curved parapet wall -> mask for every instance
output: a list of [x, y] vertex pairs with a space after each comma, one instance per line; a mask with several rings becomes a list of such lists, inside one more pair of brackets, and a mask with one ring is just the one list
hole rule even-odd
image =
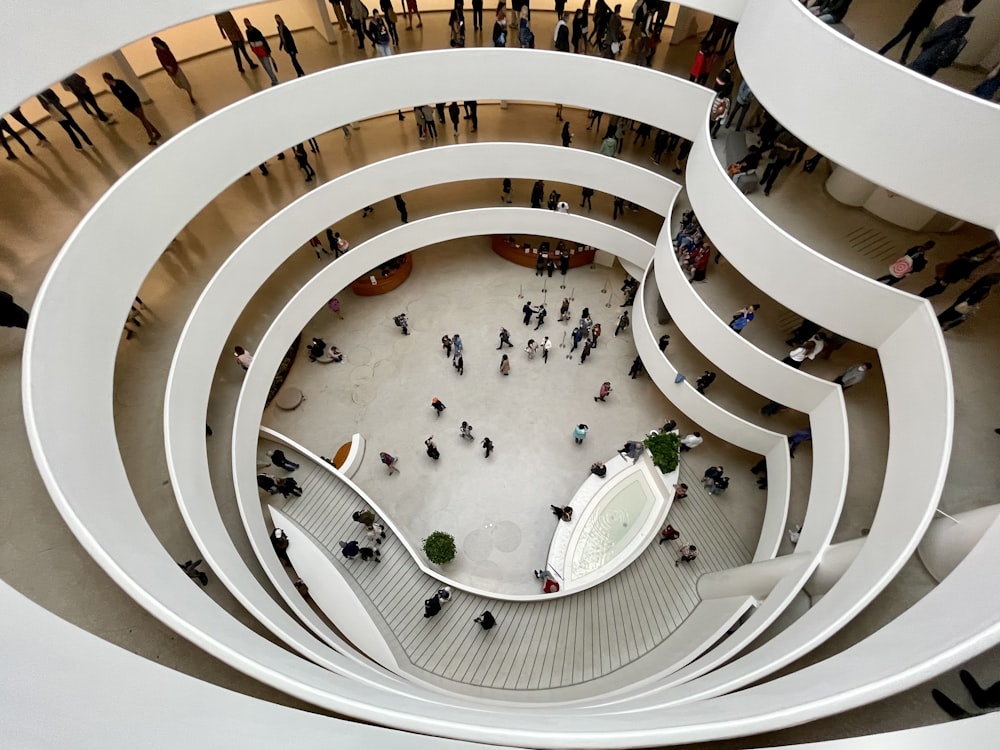
[[968, 95], [903, 67], [834, 32], [794, 0], [755, 0], [748, 2], [734, 40], [742, 72], [757, 98], [786, 128], [833, 161], [879, 185], [939, 211], [990, 228], [1000, 227], [1000, 204], [996, 199], [996, 177], [1000, 172], [1000, 152], [972, 145], [991, 143], [1000, 126], [1000, 108], [990, 102]]
[[[537, 746], [591, 746], [655, 744], [744, 734], [828, 714], [907, 686], [997, 641], [998, 605], [987, 597], [964, 601], [981, 567], [996, 567], [999, 545], [993, 528], [951, 577], [897, 621], [840, 655], [781, 679], [714, 700], [626, 717], [599, 714], [569, 717], [557, 710], [528, 712], [476, 706], [457, 714], [441, 696], [420, 693], [411, 686], [392, 686], [386, 674], [348, 684], [262, 640], [212, 607], [178, 572], [140, 517], [115, 446], [110, 381], [120, 325], [139, 283], [166, 242], [203, 203], [259, 159], [333, 122], [363, 118], [366, 102], [331, 102], [335, 97], [307, 97], [314, 80], [333, 86], [339, 79], [359, 91], [386, 91], [388, 102], [434, 101], [443, 98], [535, 98], [619, 112], [695, 139], [702, 139], [710, 92], [648, 72], [578, 56], [499, 50], [467, 50], [407, 56], [405, 63], [383, 60], [349, 66], [341, 79], [327, 72], [282, 85], [260, 96], [276, 112], [282, 112], [281, 126], [252, 133], [238, 127], [227, 128], [228, 141], [218, 142], [197, 127], [164, 146], [106, 196], [57, 261], [40, 294], [25, 353], [26, 418], [41, 472], [63, 513], [87, 549], [132, 594], [185, 636], [197, 639], [214, 653], [282, 689], [323, 706], [418, 731]], [[163, 216], [149, 217], [136, 209], [139, 196], [173, 180], [178, 167], [217, 153], [223, 168], [178, 195]], [[143, 240], [120, 257], [120, 275], [101, 298], [81, 297], [106, 251], [106, 238], [127, 233]], [[897, 358], [896, 368], [913, 365], [911, 357], [930, 352], [921, 339], [926, 330], [926, 315], [885, 338], [884, 359]], [[631, 103], [628, 91], [669, 88], [671, 95]], [[100, 507], [88, 497], [95, 471], [106, 481]], [[447, 83], [434, 73], [460, 59], [462, 75]], [[898, 409], [913, 390], [890, 387], [890, 409]], [[140, 29], [139, 14], [122, 8], [122, 25]], [[928, 434], [899, 419], [890, 426], [923, 438]], [[57, 39], [52, 60], [65, 61], [58, 49], [75, 47], [75, 40]], [[933, 423], [950, 433], [950, 414], [939, 410]], [[233, 124], [238, 117], [225, 110], [205, 120]], [[68, 359], [78, 364], [73, 383], [60, 365]], [[944, 361], [934, 373], [938, 390], [948, 375]], [[765, 247], [747, 252], [749, 261], [764, 259]], [[87, 321], [73, 319], [83, 308], [94, 313]], [[345, 672], [356, 678], [356, 666], [343, 659]], [[492, 75], [502, 60], [505, 76]], [[900, 373], [886, 366], [887, 380]], [[933, 483], [921, 491], [932, 494], [938, 489]], [[96, 33], [94, 45], [110, 38]], [[178, 2], [178, 15], [191, 8]]]

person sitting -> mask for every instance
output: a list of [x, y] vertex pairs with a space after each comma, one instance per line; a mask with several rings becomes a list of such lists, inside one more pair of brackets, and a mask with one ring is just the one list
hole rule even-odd
[[310, 361], [315, 362], [322, 357], [326, 349], [326, 343], [321, 339], [314, 337], [308, 347]]
[[736, 181], [736, 179], [739, 175], [754, 172], [758, 167], [762, 157], [761, 149], [758, 146], [754, 145], [749, 148], [748, 152], [743, 158], [728, 165], [727, 170], [727, 174]]
[[607, 472], [606, 467], [604, 463], [598, 461], [592, 464], [590, 468], [591, 473], [597, 476], [602, 478], [606, 476]]
[[342, 361], [344, 356], [342, 352], [334, 345], [331, 344], [325, 353], [327, 358], [331, 362], [338, 363]]
[[668, 524], [661, 532], [661, 537], [658, 544], [662, 544], [666, 541], [672, 541], [679, 538], [680, 534], [672, 525]]
[[571, 506], [560, 506], [550, 505], [551, 508], [555, 516], [561, 520], [568, 522], [572, 520], [573, 510]]
[[688, 486], [684, 483], [674, 484], [673, 488], [675, 493], [674, 496], [674, 500], [679, 500], [683, 499], [687, 496], [688, 492]]
[[695, 545], [686, 545], [680, 549], [678, 560], [675, 561], [675, 567], [678, 566], [681, 561], [686, 562], [690, 562], [697, 558], [697, 549]]

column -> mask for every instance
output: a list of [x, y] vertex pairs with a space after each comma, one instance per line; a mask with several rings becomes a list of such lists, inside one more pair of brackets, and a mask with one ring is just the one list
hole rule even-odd
[[121, 79], [125, 81], [137, 94], [143, 104], [147, 104], [153, 101], [151, 97], [130, 63], [128, 61], [121, 50], [117, 50], [111, 53], [110, 57], [114, 62], [119, 71]]

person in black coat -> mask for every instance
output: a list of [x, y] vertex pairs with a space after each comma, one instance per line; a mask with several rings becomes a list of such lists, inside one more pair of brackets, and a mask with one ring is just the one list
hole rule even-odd
[[148, 145], [155, 146], [162, 137], [157, 128], [149, 121], [144, 112], [138, 94], [125, 82], [115, 78], [110, 72], [104, 72], [102, 77], [112, 93], [119, 101], [125, 110], [131, 113], [142, 123], [149, 139]]
[[279, 40], [279, 50], [285, 51], [289, 56], [294, 69], [298, 77], [303, 77], [305, 74], [297, 60], [298, 49], [291, 31], [285, 24], [280, 15], [275, 14], [275, 18]]
[[491, 630], [496, 624], [496, 620], [490, 611], [486, 610], [478, 617], [474, 618], [474, 622], [479, 623], [483, 630]]
[[908, 68], [932, 78], [940, 69], [950, 67], [967, 43], [966, 37], [975, 19], [971, 14], [981, 0], [964, 0], [960, 12], [947, 20], [924, 38], [921, 44], [921, 52]]
[[533, 186], [531, 194], [531, 208], [542, 208], [542, 204], [544, 197], [544, 182], [541, 180], [537, 180]]
[[916, 40], [922, 31], [929, 26], [936, 12], [943, 4], [945, 0], [919, 0], [898, 34], [891, 39], [877, 52], [883, 56], [894, 47], [908, 35], [900, 61], [902, 65], [906, 65], [910, 53]]

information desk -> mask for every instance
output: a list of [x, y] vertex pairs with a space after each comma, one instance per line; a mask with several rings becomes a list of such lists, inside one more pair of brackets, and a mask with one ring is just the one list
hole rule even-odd
[[[399, 287], [409, 276], [413, 269], [412, 253], [407, 253], [382, 267], [374, 269], [367, 275], [352, 282], [350, 288], [357, 296], [374, 296], [388, 293]], [[397, 267], [390, 268], [391, 264]]]
[[[491, 246], [494, 252], [504, 259], [516, 264], [534, 269], [538, 259], [538, 249], [542, 242], [548, 242], [550, 257], [555, 261], [558, 274], [559, 262], [556, 256], [556, 250], [559, 241], [548, 238], [530, 237], [519, 239], [509, 235], [491, 235]], [[570, 252], [569, 263], [569, 268], [577, 268], [593, 263], [596, 251], [593, 247], [577, 245], [566, 241], [565, 245]]]
[[569, 504], [573, 509], [573, 520], [558, 521], [551, 542], [546, 566], [551, 578], [559, 584], [559, 594], [575, 593], [608, 580], [629, 565], [647, 548], [665, 522], [673, 497], [672, 487], [677, 478], [677, 471], [663, 476], [653, 465], [648, 455], [644, 453], [635, 463], [619, 455], [606, 462], [607, 475], [603, 478], [592, 475], [579, 489]]

